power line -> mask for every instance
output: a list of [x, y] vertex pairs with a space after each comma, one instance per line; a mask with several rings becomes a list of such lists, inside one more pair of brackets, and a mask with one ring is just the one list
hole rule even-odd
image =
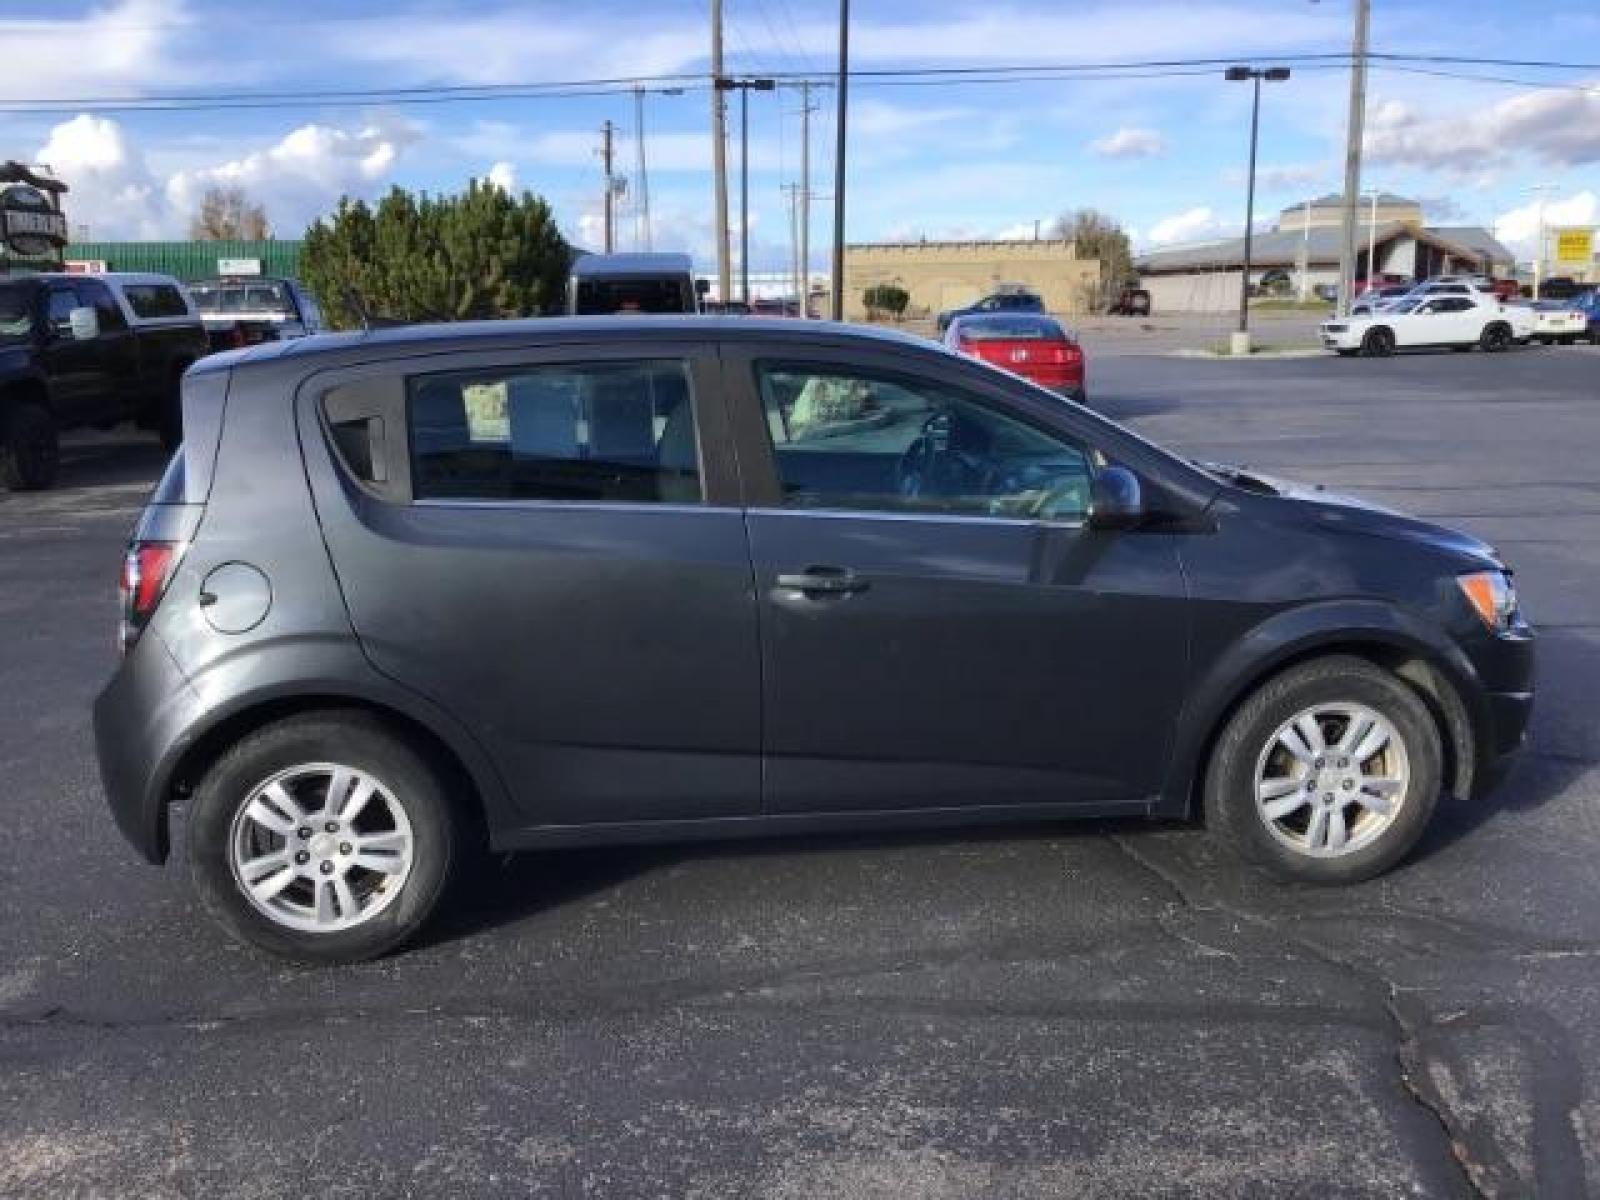
[[[401, 86], [360, 89], [310, 89], [291, 91], [150, 94], [145, 96], [33, 97], [0, 100], [0, 114], [51, 114], [65, 111], [132, 112], [195, 111], [463, 103], [508, 100], [570, 99], [629, 94], [640, 85], [650, 92], [700, 91], [711, 87], [704, 74], [699, 72], [552, 81], [525, 81], [494, 84]], [[850, 80], [859, 87], [953, 87], [1205, 76], [1238, 60], [1205, 58], [1069, 64], [984, 67], [917, 67], [851, 71]], [[1497, 60], [1387, 54], [1371, 65], [1385, 71], [1534, 88], [1563, 89], [1596, 95], [1600, 87], [1578, 82], [1524, 78], [1410, 65], [1414, 62], [1460, 62], [1465, 65], [1491, 65]], [[1349, 54], [1284, 55], [1302, 71], [1338, 71], [1350, 67]], [[814, 87], [833, 86], [837, 80], [799, 71], [763, 72], [786, 84], [810, 83]], [[1532, 60], [1503, 60], [1505, 64], [1530, 69], [1600, 69], [1600, 64], [1557, 63]]]

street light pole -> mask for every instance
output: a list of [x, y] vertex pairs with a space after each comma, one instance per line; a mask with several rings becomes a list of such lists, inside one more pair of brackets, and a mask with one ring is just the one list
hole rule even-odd
[[1248, 309], [1253, 243], [1253, 211], [1256, 174], [1261, 81], [1286, 81], [1292, 72], [1287, 67], [1273, 67], [1264, 69], [1235, 66], [1225, 71], [1225, 78], [1231, 81], [1252, 81], [1253, 92], [1247, 191], [1247, 215], [1244, 233], [1243, 256], [1238, 326], [1238, 340], [1243, 352], [1248, 353]]
[[[749, 90], [772, 91], [777, 87], [775, 80], [768, 78], [734, 78], [719, 75], [714, 82], [714, 89], [719, 93], [737, 89], [741, 95], [741, 249], [740, 258], [741, 296], [744, 303], [749, 304], [748, 230], [748, 94]], [[721, 296], [721, 302], [727, 304], [728, 296]]]
[[1358, 197], [1360, 182], [1366, 87], [1367, 58], [1370, 17], [1370, 0], [1355, 0], [1355, 18], [1351, 62], [1351, 86], [1349, 102], [1340, 248], [1340, 277], [1336, 311], [1339, 316], [1348, 316], [1353, 297], [1355, 265], [1357, 255]]
[[831, 318], [837, 322], [843, 320], [846, 152], [846, 130], [848, 67], [849, 0], [840, 0], [838, 71], [836, 106], [836, 141], [834, 171], [834, 223], [832, 257]]

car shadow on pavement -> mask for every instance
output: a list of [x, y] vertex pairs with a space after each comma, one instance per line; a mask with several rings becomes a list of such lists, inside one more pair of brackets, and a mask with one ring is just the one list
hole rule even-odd
[[[566, 848], [484, 856], [456, 882], [453, 896], [415, 943], [417, 947], [444, 944], [508, 926], [541, 913], [574, 903], [658, 871], [686, 863], [708, 864], [718, 860], [747, 860], [756, 864], [766, 857], [837, 856], [842, 861], [854, 852], [893, 851], [1003, 843], [1100, 840], [1106, 837], [1174, 828], [1174, 824], [1136, 818], [1067, 820], [892, 831], [851, 832], [642, 845]], [[1205, 836], [1198, 826], [1192, 826], [1196, 836]]]

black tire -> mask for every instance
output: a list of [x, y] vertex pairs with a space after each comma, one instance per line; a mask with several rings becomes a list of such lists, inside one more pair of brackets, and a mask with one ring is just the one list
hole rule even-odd
[[[211, 767], [195, 790], [189, 817], [189, 858], [197, 891], [206, 912], [236, 938], [283, 957], [323, 964], [357, 962], [380, 956], [411, 939], [435, 911], [450, 882], [463, 848], [462, 828], [437, 771], [375, 719], [363, 713], [337, 710], [302, 714], [267, 726], [240, 740]], [[345, 765], [380, 781], [404, 811], [414, 839], [411, 868], [393, 898], [373, 916], [351, 928], [330, 932], [302, 931], [283, 924], [259, 910], [245, 894], [230, 862], [229, 848], [235, 817], [268, 780], [298, 765], [325, 763]]]
[[1341, 357], [1351, 357], [1356, 355], [1358, 351], [1354, 349], [1340, 348], [1336, 348], [1336, 353]]
[[1393, 355], [1396, 345], [1394, 333], [1388, 327], [1378, 326], [1369, 330], [1364, 337], [1361, 346], [1361, 354], [1366, 357], [1385, 357]]
[[[1317, 659], [1290, 669], [1263, 684], [1240, 705], [1225, 726], [1213, 750], [1205, 778], [1204, 799], [1208, 830], [1240, 855], [1284, 879], [1317, 884], [1349, 884], [1377, 876], [1400, 862], [1422, 836], [1437, 803], [1442, 780], [1442, 753], [1438, 728], [1424, 701], [1398, 677], [1362, 659], [1343, 655]], [[1316, 705], [1360, 704], [1384, 717], [1396, 732], [1409, 763], [1409, 782], [1389, 824], [1364, 845], [1336, 857], [1315, 857], [1280, 840], [1256, 806], [1256, 773], [1259, 759], [1271, 749], [1276, 732], [1298, 714]]]
[[1503, 322], [1497, 321], [1489, 324], [1481, 333], [1479, 345], [1486, 353], [1496, 353], [1503, 352], [1509, 348], [1513, 340], [1510, 328]]
[[1569, 335], [1559, 338], [1559, 344], [1566, 346], [1574, 345], [1577, 340], [1577, 335]]
[[52, 486], [56, 480], [59, 464], [58, 435], [52, 415], [41, 405], [27, 400], [9, 404], [0, 423], [0, 483], [13, 491], [43, 490]]

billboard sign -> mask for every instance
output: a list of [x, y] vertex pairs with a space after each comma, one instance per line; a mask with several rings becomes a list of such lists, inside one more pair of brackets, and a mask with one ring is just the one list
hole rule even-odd
[[1594, 260], [1594, 227], [1569, 227], [1555, 229], [1555, 260], [1558, 264], [1574, 266], [1589, 266]]

